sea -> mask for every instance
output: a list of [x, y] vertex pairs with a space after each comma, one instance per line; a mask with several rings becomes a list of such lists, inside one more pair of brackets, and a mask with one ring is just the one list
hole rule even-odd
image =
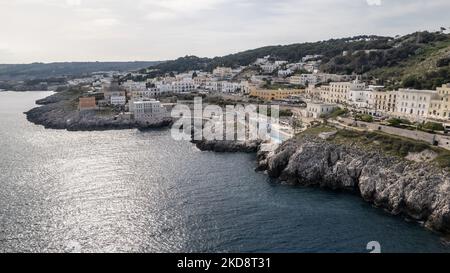
[[450, 252], [450, 247], [445, 245], [440, 235], [430, 232], [417, 223], [372, 207], [355, 194], [280, 184], [263, 173], [255, 172], [256, 163], [254, 154], [222, 154], [200, 151], [188, 141], [175, 141], [168, 130], [139, 131], [133, 130], [86, 132], [69, 132], [65, 130], [52, 130], [27, 122], [24, 112], [36, 107], [35, 100], [49, 96], [50, 92], [0, 92], [0, 252], [113, 252], [178, 253], [182, 252], [221, 253], [341, 253], [367, 253], [369, 242], [378, 242], [382, 252]]

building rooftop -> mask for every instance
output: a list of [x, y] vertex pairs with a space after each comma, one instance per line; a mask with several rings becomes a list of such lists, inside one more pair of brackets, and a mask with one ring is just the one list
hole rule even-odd
[[418, 93], [436, 93], [436, 91], [434, 90], [425, 90], [411, 89], [407, 88], [409, 89], [399, 89], [399, 91], [404, 91]]
[[143, 99], [145, 100], [134, 101], [134, 104], [138, 104], [149, 103], [159, 104], [160, 102], [154, 99]]
[[326, 106], [332, 107], [337, 105], [335, 104], [330, 103], [318, 102], [311, 102], [307, 104], [310, 105], [319, 106], [328, 107]]

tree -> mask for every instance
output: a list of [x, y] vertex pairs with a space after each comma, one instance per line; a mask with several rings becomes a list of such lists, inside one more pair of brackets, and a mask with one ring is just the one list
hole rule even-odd
[[445, 57], [441, 59], [438, 60], [436, 66], [439, 67], [445, 67], [449, 65], [450, 63], [450, 55], [449, 57]]
[[407, 125], [411, 125], [411, 121], [410, 123], [408, 120], [396, 118], [391, 118], [393, 119], [389, 119], [388, 122], [389, 126], [396, 127], [401, 127], [403, 123], [404, 124]]
[[292, 126], [293, 126], [294, 134], [298, 134], [300, 132], [303, 127], [303, 123], [301, 119], [296, 119], [298, 118], [293, 117]]
[[443, 123], [430, 122], [428, 122], [424, 124], [423, 127], [425, 129], [433, 131], [443, 131], [445, 130], [442, 124]]
[[374, 119], [371, 115], [365, 114], [359, 114], [355, 116], [355, 119], [361, 121], [370, 123], [374, 121]]

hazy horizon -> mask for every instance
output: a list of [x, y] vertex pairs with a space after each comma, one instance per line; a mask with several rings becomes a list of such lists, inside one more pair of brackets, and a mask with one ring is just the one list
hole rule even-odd
[[14, 1], [0, 1], [0, 22], [8, 27], [0, 29], [0, 35], [6, 38], [0, 42], [0, 64], [18, 64], [64, 62], [111, 62], [160, 61], [169, 60], [188, 55], [203, 57], [211, 57], [222, 56], [265, 46], [310, 42], [361, 35], [371, 35], [388, 36], [403, 35], [423, 30], [436, 31], [442, 26], [448, 27], [446, 11], [450, 9], [450, 2], [446, 0], [283, 0], [276, 1], [268, 0], [136, 0], [133, 4], [115, 0], [18, 0]]

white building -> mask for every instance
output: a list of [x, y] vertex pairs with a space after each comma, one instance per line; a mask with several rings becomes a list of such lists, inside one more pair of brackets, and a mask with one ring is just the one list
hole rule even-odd
[[299, 69], [303, 68], [304, 64], [305, 63], [301, 63], [302, 62], [298, 63], [290, 63], [286, 65], [287, 68], [292, 70], [295, 71], [299, 70]]
[[116, 106], [120, 105], [122, 106], [126, 104], [126, 96], [111, 96], [110, 101], [111, 105], [116, 105]]
[[183, 93], [195, 91], [197, 89], [197, 85], [195, 84], [194, 80], [190, 79], [185, 79], [172, 81], [168, 81], [165, 79], [164, 81], [160, 81], [155, 83], [156, 88], [155, 92], [160, 95], [162, 94], [175, 93]]
[[231, 78], [233, 76], [233, 72], [232, 68], [228, 67], [218, 67], [213, 70], [213, 76], [223, 79], [224, 78]]
[[302, 77], [300, 75], [297, 75], [289, 77], [289, 83], [293, 85], [301, 85], [303, 84]]
[[291, 76], [289, 79], [290, 84], [299, 85], [306, 85], [304, 86], [311, 84], [315, 85], [322, 82], [318, 77], [317, 74], [300, 74], [302, 75]]
[[179, 74], [175, 76], [175, 77], [177, 81], [181, 81], [192, 80], [192, 78], [194, 71], [190, 71], [190, 72]]
[[320, 64], [322, 62], [318, 61], [311, 61], [303, 65], [303, 69], [304, 69], [309, 72], [312, 73], [317, 72]]
[[209, 77], [204, 75], [199, 75], [193, 79], [194, 85], [201, 89], [203, 89], [205, 88], [207, 83], [209, 79]]
[[219, 92], [221, 89], [221, 82], [217, 81], [207, 81], [205, 84], [205, 89], [210, 91], [213, 92]]
[[278, 66], [272, 63], [267, 63], [269, 64], [264, 64], [260, 66], [264, 73], [269, 74], [273, 73], [278, 67]]
[[172, 84], [170, 83], [160, 82], [158, 82], [155, 84], [157, 89], [161, 94], [165, 94], [173, 92], [172, 91]]
[[134, 115], [134, 119], [140, 121], [153, 121], [164, 117], [167, 116], [167, 112], [165, 108], [162, 106], [160, 102], [153, 99], [149, 100], [143, 100], [133, 101], [130, 105], [130, 110]]
[[270, 56], [266, 56], [263, 58], [257, 58], [256, 62], [255, 60], [255, 65], [260, 65], [265, 64], [269, 62]]
[[302, 62], [306, 62], [311, 60], [315, 60], [319, 59], [323, 57], [322, 55], [306, 55], [306, 56], [302, 58]]
[[250, 92], [250, 83], [247, 81], [241, 81], [240, 86], [241, 84], [241, 92], [244, 94], [249, 94]]
[[310, 100], [315, 101], [321, 101], [321, 94], [322, 90], [315, 85], [311, 84], [309, 84], [307, 88], [305, 90], [305, 97]]
[[185, 79], [184, 80], [176, 81], [172, 83], [172, 90], [170, 90], [174, 93], [180, 93], [191, 92], [195, 90], [196, 88], [196, 87], [193, 80], [189, 80]]
[[366, 84], [361, 82], [358, 79], [352, 82], [333, 82], [328, 85], [330, 86], [329, 93], [329, 97], [330, 95], [328, 102], [335, 103], [345, 103], [349, 101], [349, 95], [350, 90], [355, 90], [353, 91], [361, 90], [365, 90], [366, 88]]
[[431, 90], [399, 89], [397, 97], [396, 114], [414, 121], [420, 121], [428, 117], [429, 107], [430, 109], [431, 100], [437, 97], [437, 91]]
[[143, 91], [147, 89], [146, 84], [146, 82], [136, 82], [131, 80], [125, 81], [127, 82], [122, 83], [122, 85], [126, 90], [130, 92], [133, 91]]
[[130, 93], [132, 98], [136, 98], [134, 99], [141, 98], [154, 98], [163, 94], [160, 90], [161, 89], [154, 87], [156, 88], [147, 88], [146, 90], [140, 91], [131, 91]]
[[289, 76], [293, 74], [293, 71], [289, 69], [285, 69], [287, 70], [279, 70], [278, 72], [278, 76], [281, 77], [285, 77]]
[[207, 81], [206, 84], [205, 89], [210, 91], [211, 92], [235, 93], [239, 92], [244, 93], [249, 93], [250, 91], [250, 87], [248, 82], [247, 81], [243, 81], [239, 83], [223, 81]]
[[275, 61], [274, 64], [279, 67], [280, 66], [282, 66], [289, 63], [286, 61]]
[[235, 93], [241, 89], [241, 85], [240, 83], [226, 82], [222, 82], [221, 85], [221, 92], [226, 93]]
[[351, 106], [358, 108], [362, 108], [369, 109], [373, 107], [373, 102], [374, 104], [373, 97], [373, 92], [371, 89], [357, 90], [350, 89], [348, 93], [348, 104]]
[[315, 119], [319, 118], [324, 115], [332, 113], [337, 107], [337, 106], [333, 104], [317, 103], [308, 103], [306, 111], [306, 117], [315, 118]]

